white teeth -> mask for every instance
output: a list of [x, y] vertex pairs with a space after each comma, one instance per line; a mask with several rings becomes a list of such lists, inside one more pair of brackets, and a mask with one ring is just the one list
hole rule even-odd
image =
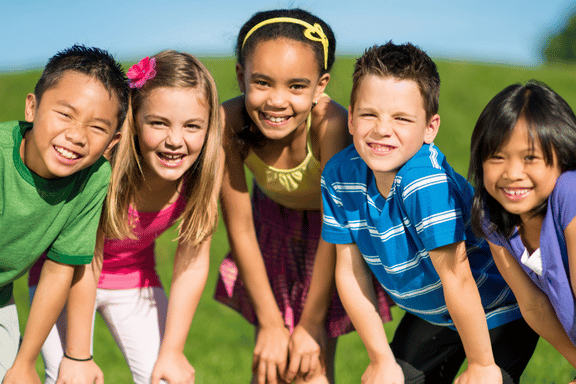
[[184, 156], [181, 154], [169, 154], [163, 153], [162, 156], [169, 160], [174, 160], [182, 158]]
[[64, 157], [71, 160], [76, 159], [81, 156], [64, 148], [63, 147], [55, 146], [54, 148]]
[[372, 144], [369, 144], [371, 148], [378, 150], [378, 151], [387, 152], [393, 149], [393, 147], [387, 145], [375, 143], [370, 143]]
[[284, 117], [276, 117], [268, 115], [265, 115], [266, 119], [267, 119], [275, 123], [279, 123], [284, 121], [288, 118]]
[[505, 188], [503, 189], [506, 194], [517, 196], [523, 195], [529, 192], [529, 189], [507, 189]]

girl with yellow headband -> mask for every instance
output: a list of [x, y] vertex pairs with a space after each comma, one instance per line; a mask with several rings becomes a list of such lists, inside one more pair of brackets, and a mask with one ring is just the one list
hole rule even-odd
[[[335, 248], [320, 239], [322, 221], [320, 184], [322, 169], [331, 156], [346, 147], [351, 141], [347, 131], [347, 111], [325, 95], [324, 90], [330, 79], [330, 70], [334, 61], [335, 39], [331, 28], [316, 16], [299, 9], [258, 12], [240, 29], [236, 49], [237, 58], [236, 73], [241, 95], [222, 104], [226, 166], [222, 189], [222, 206], [232, 252], [222, 263], [215, 298], [236, 310], [256, 326], [256, 343], [254, 351], [252, 383], [271, 384], [288, 382], [333, 383], [333, 362], [337, 337], [352, 330], [351, 323], [334, 291]], [[385, 321], [390, 321], [389, 300], [378, 285], [380, 313]], [[250, 198], [244, 170], [244, 164], [252, 171], [254, 181], [253, 192]]]

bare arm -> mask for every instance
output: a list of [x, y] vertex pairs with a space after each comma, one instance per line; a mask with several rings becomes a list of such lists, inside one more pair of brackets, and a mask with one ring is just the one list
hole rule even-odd
[[235, 260], [258, 319], [259, 327], [253, 359], [253, 373], [257, 375], [259, 384], [267, 383], [276, 384], [285, 371], [287, 359], [289, 334], [284, 324], [284, 320], [275, 299], [267, 274], [263, 258], [257, 241], [252, 214], [251, 203], [244, 172], [244, 166], [233, 137], [234, 131], [239, 129], [237, 119], [240, 114], [242, 100], [237, 98], [224, 104], [223, 109], [226, 156], [224, 175], [221, 192], [221, 204], [223, 216], [226, 225], [229, 243], [234, 255]]
[[22, 342], [14, 363], [5, 376], [3, 384], [18, 383], [41, 383], [35, 369], [35, 363], [41, 348], [55, 322], [62, 311], [68, 295], [74, 272], [74, 266], [63, 264], [47, 259], [43, 266], [38, 285], [31, 307]]
[[336, 273], [336, 283], [341, 300], [367, 350], [371, 362], [362, 378], [362, 383], [369, 384], [404, 384], [404, 378], [401, 368], [396, 362], [387, 340], [380, 316], [370, 273], [356, 244], [336, 245], [337, 254]]
[[152, 374], [152, 384], [158, 384], [162, 378], [169, 383], [194, 383], [194, 370], [184, 355], [185, 342], [196, 310], [206, 283], [209, 267], [210, 238], [195, 246], [187, 244], [179, 244], [175, 254], [173, 274], [169, 299], [165, 334], [160, 349], [159, 355]]
[[429, 252], [431, 260], [442, 282], [446, 304], [455, 326], [462, 341], [468, 361], [468, 369], [457, 379], [456, 383], [470, 382], [487, 383], [502, 383], [501, 370], [495, 365], [485, 314], [477, 287], [471, 271], [464, 242], [460, 242], [437, 248]]
[[[285, 381], [292, 381], [298, 372], [302, 375], [313, 376], [317, 370], [321, 369], [320, 362], [321, 349], [325, 347], [326, 338], [325, 327], [326, 317], [335, 288], [334, 273], [335, 275], [336, 253], [335, 246], [320, 239], [316, 253], [310, 287], [301, 318], [290, 339], [290, 364]], [[347, 113], [345, 109], [327, 97], [322, 97], [313, 110], [313, 122], [312, 131], [318, 138], [320, 160], [322, 169], [333, 155], [345, 148], [352, 142], [347, 129]], [[318, 125], [314, 125], [315, 121], [319, 121]], [[317, 144], [313, 139], [313, 145]]]
[[576, 367], [576, 348], [569, 339], [546, 295], [536, 286], [518, 263], [508, 251], [503, 247], [490, 243], [490, 246], [494, 260], [500, 272], [512, 290], [517, 300], [524, 318], [533, 330], [546, 340], [564, 356], [573, 367]]
[[[102, 267], [104, 236], [100, 229], [98, 230], [94, 256], [91, 264], [74, 267], [74, 274], [70, 291], [67, 302], [67, 319], [66, 346], [65, 355], [80, 359], [90, 358], [91, 354], [90, 348], [91, 342], [93, 316], [95, 305], [97, 284]], [[58, 384], [71, 383], [103, 383], [103, 373], [93, 360], [78, 362], [65, 357], [61, 362], [58, 375]]]

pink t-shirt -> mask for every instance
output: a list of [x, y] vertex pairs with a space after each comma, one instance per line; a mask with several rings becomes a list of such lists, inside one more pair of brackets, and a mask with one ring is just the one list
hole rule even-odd
[[[134, 225], [133, 232], [138, 238], [137, 240], [127, 239], [120, 240], [110, 239], [105, 239], [103, 267], [97, 288], [106, 289], [124, 289], [161, 286], [160, 280], [156, 272], [154, 247], [156, 238], [173, 225], [185, 209], [186, 203], [185, 197], [180, 195], [178, 199], [170, 206], [158, 212], [138, 212], [130, 207], [129, 215], [134, 218]], [[29, 272], [29, 286], [37, 285], [43, 263], [46, 258], [44, 254]]]

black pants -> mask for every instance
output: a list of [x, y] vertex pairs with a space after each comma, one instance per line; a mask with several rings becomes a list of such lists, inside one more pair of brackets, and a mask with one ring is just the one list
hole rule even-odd
[[[431, 384], [452, 383], [466, 356], [461, 340], [457, 332], [447, 327], [434, 325], [409, 313], [406, 313], [397, 328], [391, 346], [393, 352], [404, 373], [406, 384], [418, 384], [422, 383]], [[495, 362], [502, 370], [504, 383], [519, 383], [520, 377], [532, 355], [536, 347], [539, 337], [527, 324], [522, 318], [496, 328], [489, 330]]]

